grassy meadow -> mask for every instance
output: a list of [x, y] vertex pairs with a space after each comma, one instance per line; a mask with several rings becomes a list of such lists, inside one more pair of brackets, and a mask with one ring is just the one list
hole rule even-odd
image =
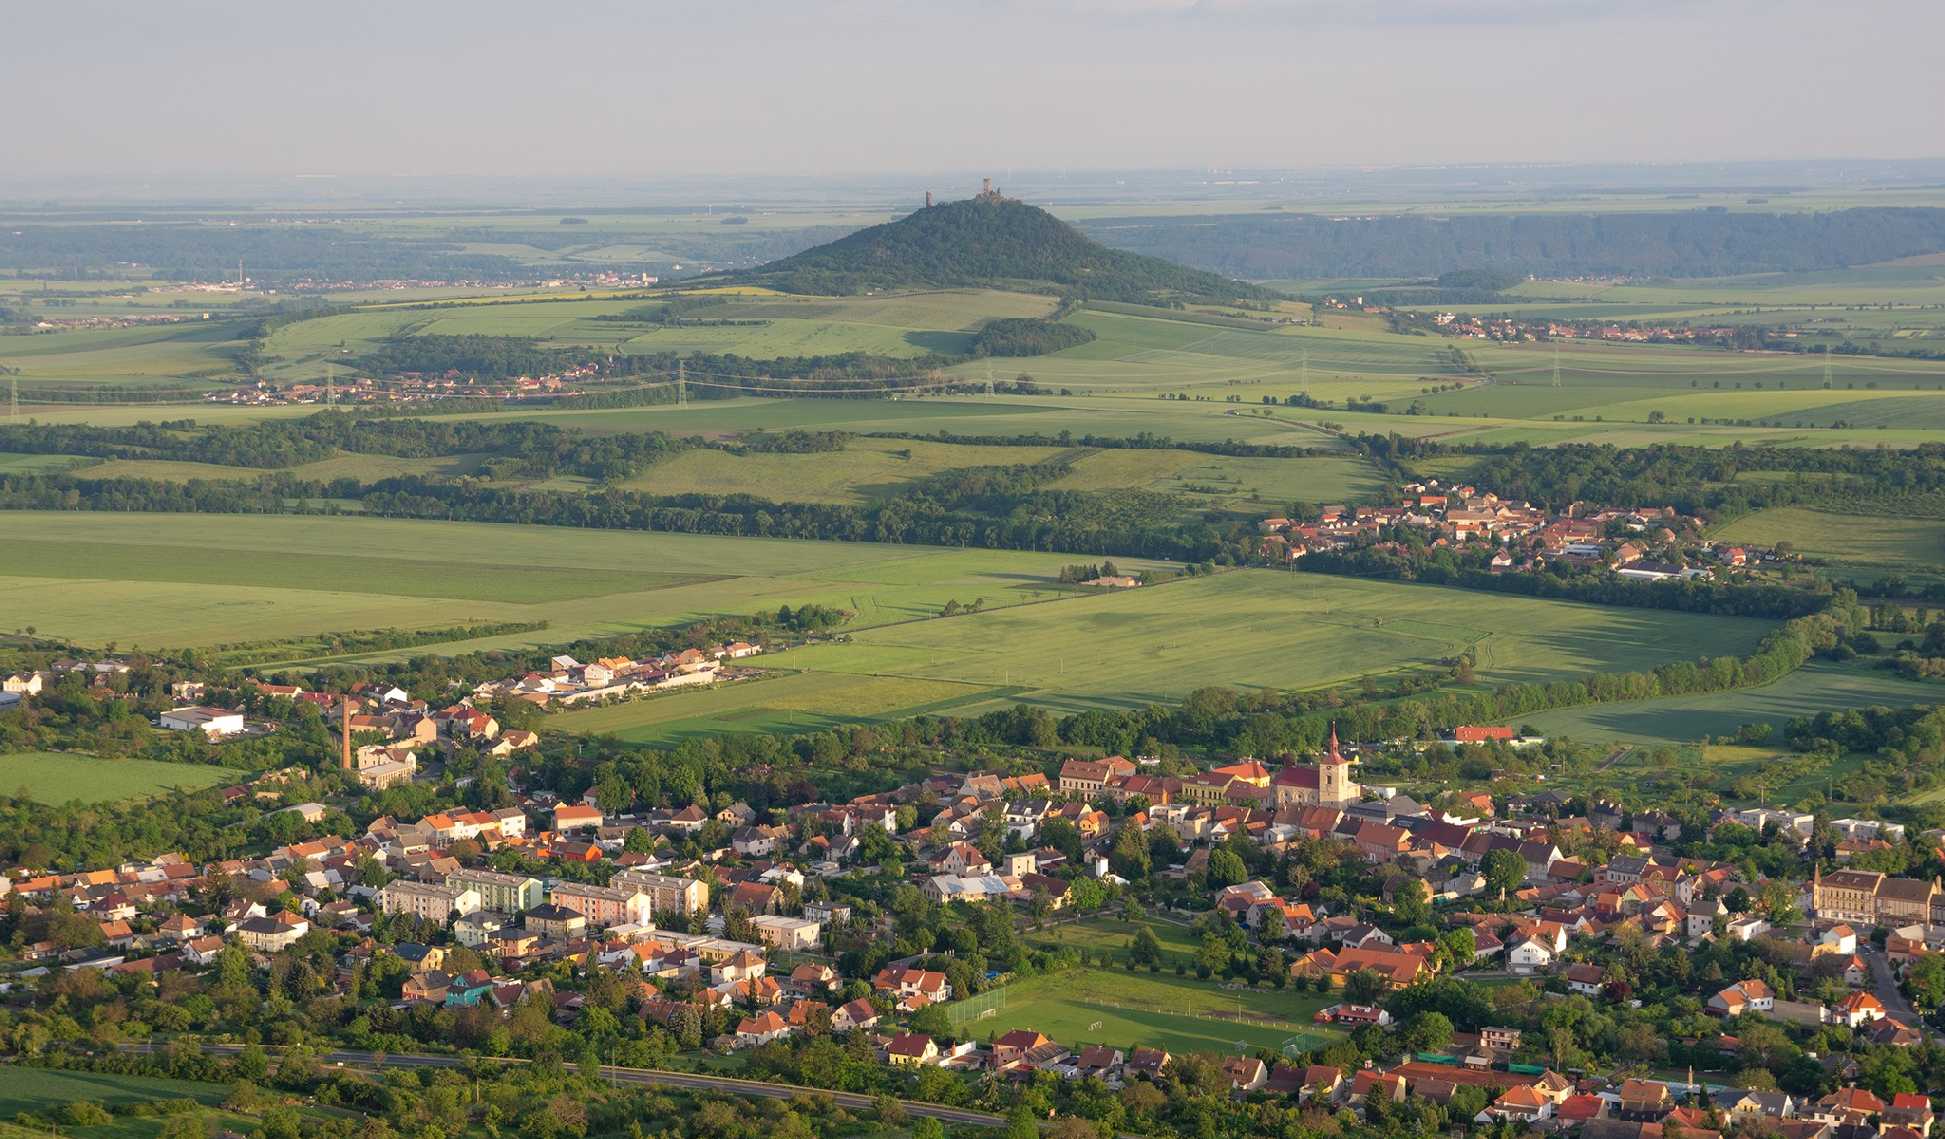
[[[8, 1064], [0, 1067], [0, 1117], [10, 1121], [25, 1112], [46, 1119], [58, 1119], [58, 1111], [69, 1103], [92, 1101], [112, 1111], [134, 1105], [167, 1101], [192, 1101], [203, 1108], [205, 1122], [241, 1133], [256, 1123], [248, 1116], [217, 1110], [231, 1092], [229, 1086], [202, 1082], [76, 1070], [49, 1069]], [[82, 1139], [152, 1139], [161, 1133], [166, 1116], [117, 1115], [110, 1123], [86, 1126], [59, 1125], [58, 1133]], [[44, 1130], [13, 1127], [14, 1133], [22, 1136], [48, 1134]]]
[[27, 752], [0, 754], [0, 792], [51, 805], [79, 802], [89, 804], [151, 798], [172, 790], [197, 790], [238, 779], [242, 773], [225, 767], [168, 763], [135, 759], [105, 758], [75, 753]]
[[1199, 944], [1190, 927], [1151, 917], [1135, 923], [1117, 915], [1100, 914], [1076, 920], [1051, 920], [1023, 934], [1034, 945], [1071, 948], [1085, 953], [1106, 952], [1113, 954], [1125, 953], [1131, 946], [1137, 930], [1144, 927], [1152, 930], [1165, 953], [1189, 957], [1198, 950]]
[[0, 755], [0, 791], [50, 805], [78, 802], [89, 804], [152, 798], [170, 791], [193, 791], [241, 779], [242, 773], [226, 767], [168, 763], [136, 759], [106, 758], [74, 753], [28, 752]]
[[1336, 1030], [1317, 1028], [1310, 1019], [1318, 1009], [1335, 1002], [1335, 998], [1308, 990], [1298, 992], [1266, 988], [1232, 989], [1190, 976], [1083, 967], [1029, 978], [948, 1006], [956, 1031], [979, 1040], [1020, 1028], [1038, 1030], [1071, 1049], [1097, 1042], [1126, 1050], [1138, 1045], [1161, 1047], [1174, 1054], [1253, 1052], [1260, 1049], [1313, 1048], [1337, 1035]]

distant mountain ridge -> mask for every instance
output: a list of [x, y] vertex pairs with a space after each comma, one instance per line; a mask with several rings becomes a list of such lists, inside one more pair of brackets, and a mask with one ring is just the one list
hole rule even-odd
[[1045, 211], [989, 189], [970, 199], [927, 206], [904, 218], [865, 229], [752, 270], [731, 274], [732, 279], [795, 293], [847, 296], [874, 290], [987, 286], [1044, 289], [1101, 299], [1149, 303], [1179, 299], [1229, 300], [1272, 297], [1270, 290], [1157, 258], [1111, 249], [1092, 240]]

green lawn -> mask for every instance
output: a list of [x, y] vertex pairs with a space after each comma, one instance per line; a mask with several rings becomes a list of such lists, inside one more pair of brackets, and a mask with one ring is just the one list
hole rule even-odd
[[243, 773], [226, 767], [157, 762], [148, 760], [105, 758], [73, 753], [27, 752], [0, 755], [0, 793], [52, 805], [77, 801], [88, 804], [150, 798], [171, 790], [196, 790], [240, 779]]
[[1254, 1051], [1258, 1049], [1311, 1048], [1332, 1038], [1336, 1032], [1313, 1025], [1310, 1016], [1336, 999], [1316, 992], [1261, 988], [1227, 989], [1216, 983], [1173, 974], [1078, 968], [1021, 980], [948, 1007], [956, 1030], [980, 1041], [1016, 1028], [1038, 1030], [1071, 1049], [1096, 1042], [1128, 1050], [1136, 1046], [1158, 1046], [1173, 1053]]
[[1139, 923], [1131, 922], [1117, 916], [1094, 916], [1078, 920], [1051, 922], [1039, 929], [1028, 931], [1024, 938], [1037, 945], [1072, 948], [1089, 952], [1102, 951], [1121, 954], [1129, 948], [1138, 928], [1145, 926], [1154, 932], [1158, 942], [1167, 953], [1193, 955], [1199, 945], [1189, 928], [1171, 921], [1147, 919]]

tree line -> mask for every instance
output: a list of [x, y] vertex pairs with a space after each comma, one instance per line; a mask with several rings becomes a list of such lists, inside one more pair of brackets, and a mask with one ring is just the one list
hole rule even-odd
[[1463, 272], [1454, 287], [1476, 289], [1512, 277], [1647, 276], [1708, 277], [1761, 272], [1799, 272], [1843, 267], [1945, 250], [1945, 208], [1866, 207], [1825, 212], [1732, 212], [1716, 209], [1667, 212], [1464, 215], [1435, 218], [1403, 215], [1345, 219], [1306, 214], [1272, 213], [1143, 218], [1081, 223], [1080, 229], [1118, 247], [1246, 279], [1421, 278]]
[[1133, 436], [1108, 436], [1089, 433], [1076, 435], [1069, 429], [1052, 434], [1034, 433], [999, 435], [967, 434], [945, 431], [931, 433], [883, 431], [865, 433], [868, 438], [904, 439], [962, 445], [993, 446], [1078, 447], [1097, 449], [1170, 449], [1237, 457], [1277, 458], [1342, 457], [1345, 453], [1342, 447], [1304, 447], [1251, 443], [1232, 439], [1220, 441], [1176, 440], [1169, 436], [1144, 431]]
[[487, 453], [493, 455], [490, 474], [544, 477], [563, 472], [599, 479], [626, 477], [687, 446], [660, 432], [594, 434], [523, 420], [481, 421], [325, 411], [298, 419], [269, 421], [242, 427], [197, 427], [192, 419], [111, 427], [80, 424], [28, 424], [0, 427], [0, 451], [81, 455], [118, 459], [162, 459], [271, 470], [284, 469], [329, 458], [339, 452], [421, 458]]
[[1253, 526], [1183, 517], [1181, 503], [1172, 496], [1142, 491], [1085, 492], [1043, 489], [1067, 469], [1056, 463], [1037, 467], [977, 468], [943, 472], [897, 497], [860, 505], [779, 503], [743, 495], [659, 495], [611, 488], [595, 493], [526, 490], [408, 476], [364, 484], [355, 479], [303, 480], [283, 473], [251, 482], [200, 480], [178, 483], [141, 479], [91, 479], [69, 475], [11, 475], [0, 477], [0, 509], [250, 513], [330, 513], [353, 501], [364, 514], [386, 517], [501, 522], [726, 535], [899, 543], [1123, 555], [1186, 561], [1245, 561], [1253, 539]]

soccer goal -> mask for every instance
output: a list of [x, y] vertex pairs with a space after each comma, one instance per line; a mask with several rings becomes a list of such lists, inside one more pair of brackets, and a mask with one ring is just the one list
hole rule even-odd
[[983, 992], [955, 1003], [951, 1006], [953, 1024], [960, 1024], [982, 1020], [996, 1016], [1006, 1008], [1006, 989], [1002, 987]]

